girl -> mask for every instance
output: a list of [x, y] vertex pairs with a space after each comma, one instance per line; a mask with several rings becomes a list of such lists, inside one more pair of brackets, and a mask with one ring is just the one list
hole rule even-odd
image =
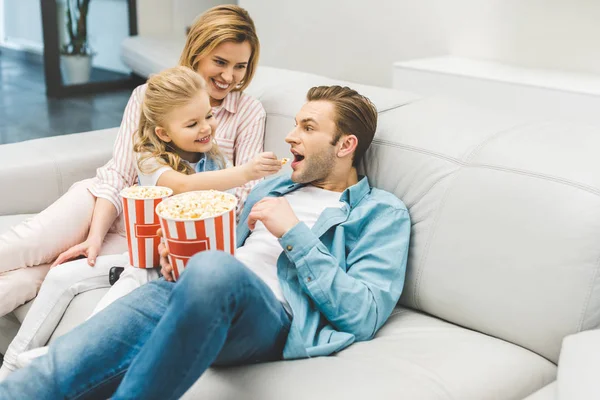
[[[176, 193], [192, 190], [214, 189], [228, 190], [277, 172], [281, 169], [281, 162], [271, 153], [262, 153], [246, 164], [226, 169], [226, 160], [213, 138], [216, 127], [205, 82], [202, 77], [187, 67], [176, 67], [149, 78], [142, 105], [140, 119], [133, 146], [140, 183], [144, 185], [156, 185], [169, 187]], [[45, 344], [60, 321], [73, 296], [87, 289], [80, 283], [97, 278], [97, 270], [107, 271], [113, 265], [127, 265], [128, 257], [127, 253], [120, 256], [100, 256], [95, 268], [88, 267], [85, 260], [71, 262], [51, 270], [42, 286], [17, 335], [9, 347], [2, 367], [4, 376], [17, 367], [17, 357], [20, 353]], [[117, 282], [99, 303], [92, 315], [143, 284], [158, 277], [158, 270], [127, 267]]]
[[[113, 158], [103, 167], [98, 169], [96, 178], [79, 182], [46, 210], [0, 235], [0, 287], [3, 291], [0, 297], [0, 316], [5, 315], [34, 296], [51, 262], [57, 265], [82, 255], [87, 256], [89, 266], [95, 265], [97, 254], [120, 254], [127, 248], [121, 218], [122, 208], [118, 194], [123, 188], [133, 185], [137, 178], [132, 146], [132, 139], [139, 120], [141, 103], [146, 89], [146, 84], [135, 89], [128, 103], [114, 148]], [[232, 4], [211, 8], [196, 20], [190, 30], [179, 64], [193, 69], [205, 79], [214, 119], [218, 122], [215, 139], [226, 159], [237, 166], [246, 163], [262, 150], [264, 134], [265, 112], [260, 102], [242, 92], [253, 79], [259, 55], [259, 44], [253, 21], [245, 10]], [[250, 182], [235, 190], [241, 207], [254, 182]], [[108, 278], [96, 285], [108, 286]], [[105, 279], [105, 271], [97, 271]], [[41, 265], [36, 268], [26, 268]]]

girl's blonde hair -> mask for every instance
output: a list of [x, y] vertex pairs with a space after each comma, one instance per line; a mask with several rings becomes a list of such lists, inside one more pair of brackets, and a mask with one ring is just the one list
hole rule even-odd
[[222, 5], [211, 8], [199, 16], [191, 27], [187, 37], [186, 43], [180, 58], [179, 64], [190, 68], [196, 71], [200, 60], [211, 52], [222, 43], [229, 42], [241, 43], [248, 41], [251, 48], [251, 54], [244, 78], [233, 91], [243, 91], [249, 84], [255, 73], [260, 51], [260, 46], [254, 23], [246, 10], [238, 6], [232, 5]]
[[[174, 109], [186, 105], [201, 91], [206, 91], [206, 83], [200, 75], [189, 68], [180, 66], [165, 70], [158, 74], [152, 76], [147, 83], [147, 87], [142, 104], [138, 129], [134, 137], [134, 152], [138, 154], [138, 167], [142, 173], [151, 173], [159, 167], [154, 163], [145, 163], [150, 159], [155, 159], [160, 163], [168, 166], [179, 172], [191, 175], [196, 171], [187, 163], [171, 148], [170, 143], [165, 142], [156, 135], [155, 128], [159, 126], [165, 127], [165, 116]], [[223, 169], [226, 164], [223, 156], [217, 145], [213, 140], [212, 148], [205, 156], [214, 158]]]

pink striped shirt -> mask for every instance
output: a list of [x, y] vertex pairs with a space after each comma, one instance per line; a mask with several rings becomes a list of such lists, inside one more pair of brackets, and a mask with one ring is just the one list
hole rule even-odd
[[[263, 150], [264, 134], [266, 113], [261, 103], [257, 100], [246, 94], [238, 92], [230, 92], [223, 101], [221, 105], [213, 108], [213, 114], [218, 124], [215, 135], [216, 140], [223, 154], [236, 166], [244, 164]], [[142, 102], [146, 88], [145, 83], [134, 90], [126, 106], [113, 151], [113, 158], [102, 167], [97, 169], [97, 175], [93, 185], [90, 190], [93, 195], [109, 200], [116, 208], [120, 214], [123, 210], [119, 194], [121, 190], [134, 184], [137, 178], [137, 171], [134, 164], [133, 143], [133, 136], [138, 126]], [[259, 181], [252, 181], [243, 186], [236, 189], [236, 195], [239, 199], [238, 208], [238, 216], [251, 189]]]

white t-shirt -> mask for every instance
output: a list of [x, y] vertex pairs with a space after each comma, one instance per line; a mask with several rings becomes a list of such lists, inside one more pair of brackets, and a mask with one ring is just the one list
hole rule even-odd
[[[278, 300], [282, 302], [287, 311], [291, 313], [288, 302], [283, 295], [277, 275], [277, 260], [283, 251], [277, 238], [268, 231], [264, 225], [259, 221], [252, 232], [246, 240], [243, 246], [236, 250], [235, 257], [262, 279], [271, 289]], [[284, 196], [300, 221], [304, 222], [309, 228], [313, 227], [321, 214], [326, 208], [341, 207], [344, 203], [339, 201], [342, 193], [330, 191], [307, 185]]]

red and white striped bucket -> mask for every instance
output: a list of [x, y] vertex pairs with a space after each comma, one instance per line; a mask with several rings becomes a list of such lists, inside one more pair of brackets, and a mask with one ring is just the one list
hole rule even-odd
[[[237, 199], [230, 210], [218, 215], [207, 218], [189, 219], [179, 219], [166, 217], [157, 212], [163, 232], [163, 237], [167, 244], [169, 252], [169, 262], [173, 269], [173, 279], [177, 280], [185, 268], [187, 263], [191, 257], [199, 252], [207, 250], [217, 250], [226, 252], [234, 255], [236, 246], [236, 221], [235, 206]], [[220, 193], [235, 198], [232, 194]], [[173, 195], [172, 199], [178, 197]]]
[[[171, 189], [164, 187], [137, 186], [130, 188], [124, 189], [121, 194], [124, 210], [123, 210], [129, 253], [130, 265], [140, 268], [154, 268], [160, 266], [160, 260], [158, 252], [158, 246], [161, 240], [160, 236], [157, 235], [157, 231], [160, 227], [159, 219], [155, 211], [158, 204], [173, 193]], [[138, 198], [135, 193], [135, 188], [146, 189], [152, 189], [156, 188], [164, 193], [161, 197], [151, 198]]]

